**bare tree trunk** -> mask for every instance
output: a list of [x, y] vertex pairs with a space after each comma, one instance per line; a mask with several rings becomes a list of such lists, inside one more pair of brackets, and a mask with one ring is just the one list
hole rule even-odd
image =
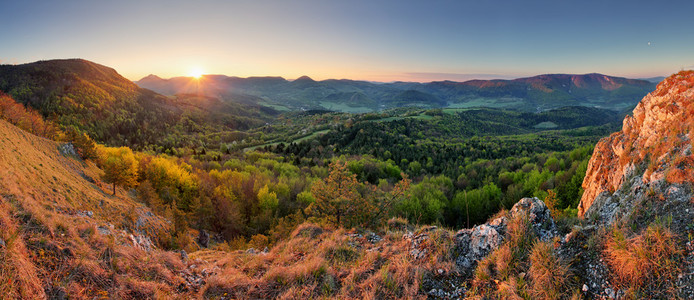
[[115, 197], [116, 193], [116, 185], [114, 181], [113, 186], [113, 194]]

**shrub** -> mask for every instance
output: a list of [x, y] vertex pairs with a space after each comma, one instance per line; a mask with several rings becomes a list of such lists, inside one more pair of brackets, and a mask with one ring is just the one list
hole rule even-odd
[[530, 257], [530, 267], [528, 273], [531, 280], [530, 289], [530, 294], [533, 298], [540, 299], [557, 299], [565, 293], [566, 289], [566, 284], [569, 277], [569, 272], [567, 264], [561, 261], [554, 252], [552, 245], [548, 242], [537, 242], [533, 247]]
[[510, 291], [516, 291], [518, 283], [513, 275], [528, 271], [528, 258], [533, 243], [537, 240], [527, 215], [519, 215], [510, 220], [507, 227], [506, 241], [496, 250], [479, 262], [474, 274], [472, 285], [471, 296], [479, 295], [486, 296], [498, 293], [501, 298], [513, 298], [518, 295], [509, 296]]
[[604, 253], [607, 259], [608, 264], [614, 275], [616, 281], [619, 286], [629, 289], [633, 292], [638, 292], [652, 285], [659, 286], [673, 286], [676, 281], [675, 275], [679, 273], [678, 260], [683, 251], [677, 246], [676, 236], [670, 229], [661, 224], [651, 224], [642, 232], [630, 238], [627, 237], [624, 231], [616, 227], [612, 229], [611, 235], [606, 240]]

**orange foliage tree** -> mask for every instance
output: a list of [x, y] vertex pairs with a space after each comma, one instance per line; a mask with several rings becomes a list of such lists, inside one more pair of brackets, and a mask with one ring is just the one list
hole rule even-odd
[[12, 98], [4, 93], [0, 92], [0, 117], [20, 128], [36, 135], [51, 139], [55, 139], [59, 135], [59, 130], [57, 125], [50, 121], [45, 121], [39, 113], [18, 103]]
[[323, 216], [332, 221], [337, 225], [346, 225], [343, 223], [353, 223], [352, 217], [358, 215], [358, 211], [366, 208], [365, 198], [360, 194], [359, 189], [361, 185], [356, 179], [356, 175], [349, 172], [345, 163], [339, 162], [335, 162], [330, 165], [331, 172], [326, 179], [315, 182], [310, 190], [314, 196], [315, 200], [308, 208], [309, 213], [315, 215]]
[[393, 205], [407, 195], [410, 183], [406, 176], [390, 190], [374, 186], [367, 183], [361, 183], [356, 179], [356, 175], [349, 172], [346, 163], [340, 161], [331, 163], [328, 177], [313, 184], [311, 191], [315, 199], [307, 209], [309, 214], [324, 217], [336, 225], [348, 227], [355, 226], [376, 226], [382, 223], [388, 216]]

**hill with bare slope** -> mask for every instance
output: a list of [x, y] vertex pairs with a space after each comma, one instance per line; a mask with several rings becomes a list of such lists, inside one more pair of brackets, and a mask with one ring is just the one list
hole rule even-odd
[[167, 234], [170, 224], [133, 199], [126, 191], [120, 191], [118, 196], [111, 196], [107, 185], [99, 181], [100, 170], [92, 163], [78, 158], [70, 144], [62, 144], [32, 135], [0, 119], [0, 278], [0, 293], [4, 297], [30, 299], [42, 298], [61, 299], [67, 296], [71, 298], [96, 298], [109, 296], [117, 298], [135, 298], [152, 297], [156, 294], [165, 295], [184, 295], [187, 291], [178, 287], [186, 281], [182, 276], [185, 267], [178, 254], [154, 249], [151, 237]]

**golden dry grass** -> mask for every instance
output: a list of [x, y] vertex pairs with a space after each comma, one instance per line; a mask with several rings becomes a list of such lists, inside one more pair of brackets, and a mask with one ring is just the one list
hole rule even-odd
[[624, 230], [615, 227], [606, 241], [604, 253], [617, 285], [628, 290], [632, 294], [638, 294], [655, 287], [659, 290], [667, 292], [673, 292], [675, 276], [680, 273], [678, 261], [683, 251], [677, 244], [677, 236], [668, 228], [660, 224], [652, 224], [642, 232], [629, 238]]
[[[145, 252], [133, 246], [122, 229], [133, 232], [136, 219], [149, 210], [129, 196], [127, 191], [120, 191], [118, 197], [109, 196], [108, 186], [99, 183], [100, 171], [93, 163], [58, 152], [60, 144], [25, 132], [0, 119], [0, 237], [6, 244], [0, 247], [0, 294], [7, 299], [36, 299], [66, 295], [76, 299], [112, 297], [127, 299], [150, 297], [170, 298], [174, 297], [190, 298], [185, 294], [193, 291], [178, 291], [177, 287], [182, 282], [181, 273], [186, 267], [176, 253], [159, 251]], [[169, 225], [161, 218], [149, 215], [138, 229], [144, 232], [165, 232]], [[98, 233], [97, 226], [108, 228], [109, 236]], [[92, 216], [87, 216], [85, 211], [92, 211]], [[118, 226], [109, 229], [108, 223]]]
[[468, 296], [472, 299], [476, 298], [507, 299], [559, 299], [568, 297], [568, 281], [570, 277], [568, 263], [560, 260], [554, 252], [553, 243], [547, 242], [540, 242], [535, 235], [527, 216], [519, 215], [509, 220], [506, 239], [501, 246], [479, 262], [472, 279], [472, 288]]
[[530, 266], [528, 273], [530, 280], [530, 286], [529, 293], [533, 298], [540, 299], [558, 299], [568, 294], [567, 289], [567, 282], [570, 277], [569, 271], [567, 263], [561, 261], [554, 252], [552, 244], [548, 242], [536, 242], [532, 250], [529, 258], [530, 262]]
[[45, 294], [39, 280], [36, 268], [32, 263], [28, 252], [16, 224], [9, 214], [12, 210], [10, 206], [4, 198], [0, 198], [0, 237], [5, 242], [5, 246], [0, 248], [0, 293], [4, 297], [16, 299], [23, 298], [27, 299], [36, 298], [44, 298]]
[[384, 239], [373, 244], [343, 229], [326, 229], [310, 223], [304, 223], [296, 228], [289, 239], [278, 243], [267, 253], [251, 254], [241, 251], [230, 252], [218, 251], [201, 251], [191, 254], [191, 259], [203, 259], [208, 261], [207, 269], [217, 266], [221, 272], [209, 278], [208, 283], [200, 292], [199, 297], [207, 298], [226, 297], [296, 299], [300, 297], [311, 299], [316, 298], [361, 299], [402, 299], [427, 298], [419, 292], [423, 273], [436, 269], [449, 270], [453, 268], [450, 256], [451, 237], [449, 232], [442, 230], [430, 232], [430, 239], [424, 245], [428, 250], [428, 257], [415, 262], [409, 253], [411, 243], [401, 237], [394, 238], [387, 234]]

